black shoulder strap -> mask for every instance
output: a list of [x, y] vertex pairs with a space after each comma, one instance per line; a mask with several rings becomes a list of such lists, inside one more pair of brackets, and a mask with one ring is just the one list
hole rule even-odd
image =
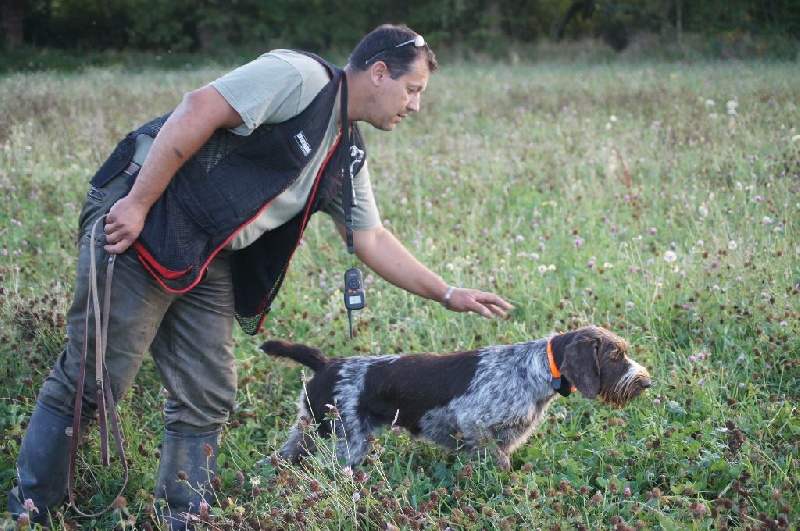
[[342, 72], [342, 69], [322, 58], [314, 53], [297, 49], [291, 50], [293, 51], [314, 59], [325, 67], [332, 79], [336, 77], [337, 73]]
[[351, 255], [355, 253], [352, 216], [352, 207], [357, 205], [353, 183], [353, 175], [350, 152], [350, 127], [347, 117], [347, 79], [344, 71], [313, 53], [302, 50], [293, 50], [314, 59], [320, 63], [328, 70], [329, 74], [334, 81], [339, 77], [341, 86], [340, 99], [341, 116], [340, 117], [341, 137], [339, 141], [339, 161], [342, 180], [342, 203], [345, 219], [346, 242], [348, 251]]
[[352, 207], [357, 205], [355, 193], [353, 185], [353, 167], [350, 161], [350, 126], [347, 120], [347, 83], [346, 76], [343, 71], [341, 78], [341, 102], [340, 106], [341, 110], [341, 130], [342, 130], [340, 142], [341, 156], [340, 155], [342, 178], [342, 204], [345, 216], [345, 220], [346, 242], [348, 251], [351, 255], [355, 253], [353, 232], [352, 211]]

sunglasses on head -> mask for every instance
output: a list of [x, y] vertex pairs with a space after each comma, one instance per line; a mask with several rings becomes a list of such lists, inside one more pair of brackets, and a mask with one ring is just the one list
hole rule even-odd
[[380, 55], [392, 49], [402, 48], [403, 47], [413, 43], [415, 48], [423, 47], [426, 43], [424, 37], [421, 35], [416, 35], [414, 38], [400, 43], [395, 46], [394, 47], [382, 50], [372, 56], [363, 63], [367, 65]]

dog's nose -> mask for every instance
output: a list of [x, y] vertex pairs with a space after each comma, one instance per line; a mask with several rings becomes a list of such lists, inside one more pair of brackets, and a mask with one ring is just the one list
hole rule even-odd
[[640, 381], [642, 388], [645, 389], [649, 388], [652, 384], [652, 382], [650, 378], [642, 378]]

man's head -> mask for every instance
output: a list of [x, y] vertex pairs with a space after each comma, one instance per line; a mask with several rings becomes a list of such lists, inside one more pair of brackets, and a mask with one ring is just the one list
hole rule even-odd
[[414, 63], [421, 57], [425, 57], [429, 73], [436, 72], [438, 65], [434, 53], [427, 44], [423, 37], [404, 25], [392, 25], [386, 24], [378, 27], [364, 37], [354, 49], [348, 61], [349, 70], [358, 71], [364, 71], [379, 61], [383, 62], [389, 70], [394, 79], [409, 73]]
[[422, 37], [405, 26], [382, 25], [366, 35], [353, 51], [346, 67], [350, 96], [348, 100], [348, 113], [350, 121], [365, 121], [378, 129], [390, 131], [411, 112], [419, 111], [421, 93], [425, 90], [429, 75], [438, 68], [435, 56]]

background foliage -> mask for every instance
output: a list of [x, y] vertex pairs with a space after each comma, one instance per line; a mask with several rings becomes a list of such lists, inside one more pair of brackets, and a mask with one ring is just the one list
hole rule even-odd
[[[25, 0], [3, 0], [1, 36], [7, 48], [24, 45], [40, 50], [50, 48], [87, 51], [152, 50], [174, 53], [192, 51], [215, 52], [244, 47], [266, 48], [275, 43], [314, 50], [337, 48], [349, 50], [362, 35], [382, 22], [405, 22], [440, 47], [461, 46], [478, 53], [496, 53], [505, 49], [509, 42], [524, 43], [599, 38], [619, 51], [629, 46], [639, 34], [655, 34], [672, 43], [681, 43], [684, 33], [701, 35], [716, 42], [718, 54], [731, 53], [730, 44], [755, 39], [762, 42], [761, 49], [749, 50], [752, 54], [795, 56], [800, 27], [800, 4], [792, 0], [625, 0], [409, 0], [335, 0]], [[781, 46], [769, 45], [774, 39], [788, 39], [791, 44]]]

